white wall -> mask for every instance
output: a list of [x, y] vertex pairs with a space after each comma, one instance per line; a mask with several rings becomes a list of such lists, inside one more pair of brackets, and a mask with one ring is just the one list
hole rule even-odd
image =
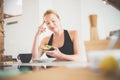
[[[33, 39], [33, 37], [35, 33], [37, 28], [38, 28], [39, 20], [39, 5], [38, 0], [23, 0], [23, 12], [22, 16], [15, 17], [7, 19], [5, 19], [5, 28], [4, 26], [5, 32], [5, 52], [3, 53], [13, 55], [13, 57], [16, 57], [19, 53], [30, 52], [31, 52], [32, 45]], [[15, 22], [13, 21], [18, 21], [18, 23], [9, 25], [6, 24], [10, 22]]]
[[[97, 27], [99, 28], [99, 35], [100, 39], [104, 39], [107, 37], [110, 30], [120, 29], [119, 27], [120, 25], [119, 20], [120, 22], [120, 12], [114, 8], [108, 5], [103, 4], [102, 0], [63, 0], [53, 0], [55, 1], [49, 0], [23, 0], [23, 15], [15, 18], [7, 19], [6, 18], [5, 23], [13, 21], [18, 21], [18, 24], [8, 25], [5, 24], [5, 54], [12, 54], [15, 58], [18, 53], [27, 52], [31, 52], [31, 50], [33, 39], [34, 36], [38, 27], [42, 20], [44, 11], [45, 11], [50, 8], [54, 9], [60, 14], [64, 29], [74, 29], [79, 30], [80, 34], [81, 33], [83, 40], [89, 40], [90, 35], [89, 32], [90, 25], [88, 16], [91, 14], [97, 14], [98, 16], [98, 23]], [[50, 33], [46, 33], [46, 35], [48, 34]]]
[[81, 13], [80, 4], [80, 0], [57, 0], [53, 1], [53, 8], [60, 14], [63, 25], [64, 28], [67, 29], [76, 29], [77, 31], [77, 28], [81, 27], [80, 24], [81, 20], [80, 22], [81, 16], [82, 15], [78, 15]]
[[91, 14], [97, 14], [97, 23], [99, 38], [102, 39], [106, 39], [106, 37], [110, 34], [108, 33], [112, 30], [115, 30], [120, 29], [120, 11], [116, 9], [110, 5], [103, 4], [102, 0], [91, 0], [93, 1], [89, 0], [81, 0], [81, 21], [82, 29], [83, 39], [86, 40], [90, 40], [90, 38], [89, 34], [90, 36], [89, 32], [90, 34], [89, 30], [90, 32], [89, 27], [90, 29], [89, 16]]

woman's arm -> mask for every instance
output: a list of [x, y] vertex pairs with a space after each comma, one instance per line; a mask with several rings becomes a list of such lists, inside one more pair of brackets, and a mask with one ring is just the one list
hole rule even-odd
[[35, 36], [32, 48], [32, 59], [33, 61], [35, 57], [36, 58], [38, 53], [37, 50], [38, 38], [38, 36]]
[[38, 29], [37, 33], [35, 35], [32, 48], [32, 60], [35, 60], [33, 59], [39, 57], [38, 52], [38, 40], [39, 36], [47, 29], [44, 27], [44, 22], [43, 22]]

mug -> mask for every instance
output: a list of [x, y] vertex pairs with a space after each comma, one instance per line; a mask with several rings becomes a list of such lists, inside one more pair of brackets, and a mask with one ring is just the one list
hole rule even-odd
[[24, 72], [28, 71], [32, 71], [32, 66], [24, 66], [18, 65], [19, 72], [20, 71]]
[[20, 53], [17, 57], [17, 59], [21, 61], [23, 63], [29, 63], [31, 61], [32, 55], [31, 53]]

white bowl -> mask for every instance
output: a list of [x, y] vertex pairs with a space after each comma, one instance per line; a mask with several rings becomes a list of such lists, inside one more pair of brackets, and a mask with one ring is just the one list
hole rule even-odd
[[42, 59], [35, 59], [34, 61], [39, 63], [52, 62], [56, 60], [56, 58], [44, 58]]

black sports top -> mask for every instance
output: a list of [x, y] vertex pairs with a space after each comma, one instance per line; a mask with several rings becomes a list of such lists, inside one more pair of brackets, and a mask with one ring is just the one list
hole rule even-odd
[[[60, 51], [65, 54], [72, 55], [74, 52], [73, 47], [73, 43], [71, 39], [67, 30], [64, 30], [64, 42], [63, 46], [59, 48]], [[52, 45], [53, 38], [53, 34], [52, 34], [48, 43], [48, 45]], [[50, 56], [46, 55], [49, 57], [52, 57]]]

